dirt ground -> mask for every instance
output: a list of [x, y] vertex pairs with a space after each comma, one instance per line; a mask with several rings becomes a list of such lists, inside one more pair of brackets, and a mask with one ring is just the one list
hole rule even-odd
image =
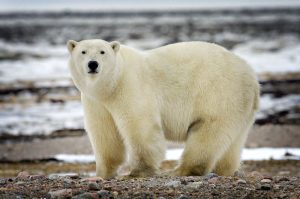
[[[231, 177], [218, 176], [211, 173], [205, 176], [175, 177], [156, 177], [129, 179], [119, 179], [103, 180], [99, 178], [91, 177], [85, 175], [95, 171], [95, 164], [64, 164], [55, 162], [41, 163], [5, 163], [0, 164], [1, 176], [6, 178], [0, 178], [0, 198], [162, 198], [178, 198], [182, 199], [195, 198], [300, 198], [300, 161], [292, 160], [285, 160], [279, 161], [272, 160], [270, 161], [248, 161], [244, 162], [241, 170]], [[172, 161], [163, 162], [162, 170], [172, 168], [176, 162]], [[62, 177], [53, 173], [70, 173]], [[25, 170], [29, 172], [19, 172]]]
[[[49, 139], [39, 139], [29, 140], [22, 142], [20, 140], [16, 141], [11, 140], [0, 143], [0, 161], [13, 161], [36, 160], [46, 159], [53, 158], [57, 154], [93, 154], [92, 149], [89, 141], [86, 135], [81, 136], [60, 137]], [[247, 148], [264, 147], [300, 147], [300, 125], [273, 125], [257, 125], [253, 127], [249, 135], [246, 145]], [[182, 145], [174, 143], [169, 143], [168, 147], [171, 148], [178, 147], [182, 147]]]

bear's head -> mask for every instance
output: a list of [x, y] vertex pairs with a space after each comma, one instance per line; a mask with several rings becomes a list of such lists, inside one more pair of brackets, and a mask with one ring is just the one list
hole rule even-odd
[[69, 65], [73, 81], [80, 91], [89, 95], [100, 94], [99, 92], [104, 92], [113, 89], [120, 73], [120, 69], [117, 63], [118, 52], [120, 48], [120, 43], [116, 41], [110, 42], [98, 39], [94, 39], [92, 40], [84, 40], [79, 42], [72, 40], [68, 40], [67, 45], [68, 49], [71, 55]]

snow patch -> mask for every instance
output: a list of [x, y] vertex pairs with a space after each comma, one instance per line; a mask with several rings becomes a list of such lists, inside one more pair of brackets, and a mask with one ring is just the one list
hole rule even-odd
[[233, 52], [246, 60], [254, 69], [258, 74], [267, 73], [275, 73], [300, 72], [300, 43], [299, 38], [292, 35], [284, 35], [286, 36], [279, 37], [275, 39], [273, 38], [269, 40], [267, 39], [258, 39], [236, 45], [233, 50]]
[[57, 130], [66, 129], [83, 129], [83, 111], [81, 105], [79, 101], [70, 101], [65, 103], [52, 103], [46, 102], [34, 105], [35, 106], [25, 106], [13, 104], [9, 106], [5, 106], [1, 108], [0, 115], [0, 134], [4, 133], [14, 135], [47, 135]]
[[[264, 160], [268, 160], [272, 159], [277, 160], [282, 160], [291, 159], [300, 160], [300, 148], [244, 148], [242, 154], [242, 160], [257, 160], [255, 161]], [[57, 154], [54, 158], [60, 161], [68, 163], [90, 163], [95, 162], [95, 159], [94, 155], [86, 154], [88, 155], [61, 154]], [[168, 149], [166, 155], [166, 160], [178, 160], [180, 157], [183, 151], [183, 149]]]

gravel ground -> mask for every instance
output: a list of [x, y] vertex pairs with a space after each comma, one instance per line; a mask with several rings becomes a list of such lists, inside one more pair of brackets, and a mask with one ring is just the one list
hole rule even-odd
[[265, 176], [260, 173], [255, 171], [245, 175], [239, 173], [232, 177], [222, 177], [212, 173], [202, 177], [154, 177], [124, 180], [120, 179], [104, 180], [100, 178], [82, 178], [77, 175], [72, 175], [63, 177], [53, 176], [48, 177], [41, 175], [30, 175], [26, 172], [22, 172], [15, 178], [5, 179], [1, 179], [0, 197], [3, 198], [178, 198], [182, 199], [195, 198], [300, 198], [300, 177], [272, 176]]
[[[159, 176], [146, 178], [104, 180], [96, 177], [88, 177], [84, 175], [95, 170], [94, 164], [66, 164], [54, 162], [22, 163], [4, 163], [0, 164], [0, 171], [14, 171], [5, 176], [1, 172], [0, 185], [0, 198], [162, 198], [178, 198], [182, 199], [195, 198], [300, 198], [300, 161], [294, 160], [283, 160], [281, 161], [271, 160], [269, 161], [245, 161], [242, 166], [241, 171], [230, 177], [217, 176], [216, 174], [211, 173], [205, 176], [175, 177], [163, 177]], [[167, 161], [162, 164], [162, 170], [173, 168], [176, 163], [175, 161]], [[60, 172], [64, 172], [64, 176], [56, 174]], [[77, 171], [79, 173], [72, 173]]]

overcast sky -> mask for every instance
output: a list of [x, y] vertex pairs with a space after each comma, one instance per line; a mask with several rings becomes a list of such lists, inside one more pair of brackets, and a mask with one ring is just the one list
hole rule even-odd
[[149, 0], [145, 1], [141, 0], [0, 0], [0, 11], [25, 10], [91, 10], [89, 9], [97, 10], [102, 9], [137, 9], [166, 8], [205, 8], [240, 7], [254, 7], [259, 6], [268, 7], [295, 6], [300, 6], [300, 0]]

